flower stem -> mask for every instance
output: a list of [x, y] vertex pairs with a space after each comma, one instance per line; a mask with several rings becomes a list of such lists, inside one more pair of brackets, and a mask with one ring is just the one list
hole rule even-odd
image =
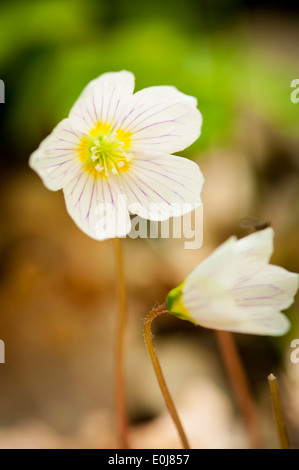
[[121, 448], [125, 449], [129, 449], [128, 438], [128, 420], [126, 408], [124, 370], [124, 341], [127, 316], [127, 299], [126, 290], [122, 247], [120, 238], [114, 238], [115, 250], [115, 254], [117, 269], [117, 282], [118, 304], [117, 330], [116, 335], [115, 377], [115, 386], [116, 414], [117, 426], [118, 440]]
[[268, 377], [269, 387], [270, 385], [270, 390], [272, 405], [273, 413], [280, 441], [281, 449], [290, 449], [289, 441], [287, 436], [282, 412], [281, 405], [276, 377], [271, 373]]
[[251, 447], [259, 449], [263, 447], [262, 435], [254, 401], [251, 395], [246, 375], [236, 346], [234, 340], [233, 336], [230, 332], [215, 330], [216, 335], [229, 378], [238, 403], [248, 434]]
[[190, 449], [190, 447], [186, 436], [179, 418], [173, 401], [165, 381], [162, 371], [154, 346], [152, 339], [151, 325], [153, 320], [159, 315], [164, 313], [168, 313], [167, 306], [164, 304], [158, 307], [153, 309], [149, 314], [145, 320], [144, 325], [144, 335], [146, 344], [154, 369], [158, 382], [168, 410], [176, 427], [182, 443], [183, 449]]

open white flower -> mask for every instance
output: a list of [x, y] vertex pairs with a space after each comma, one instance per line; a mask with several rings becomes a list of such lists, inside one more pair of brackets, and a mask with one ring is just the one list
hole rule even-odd
[[[124, 71], [102, 75], [88, 84], [71, 110], [68, 118], [63, 120], [41, 144], [37, 150], [31, 155], [29, 164], [39, 174], [47, 188], [55, 191], [63, 188], [67, 209], [70, 215], [81, 229], [90, 236], [98, 240], [118, 236], [125, 236], [130, 230], [129, 212], [154, 220], [165, 220], [171, 215], [171, 206], [176, 205], [176, 216], [180, 206], [182, 215], [186, 210], [185, 203], [194, 208], [200, 203], [200, 194], [204, 180], [197, 164], [187, 159], [170, 154], [181, 151], [195, 141], [200, 135], [202, 120], [195, 98], [185, 95], [172, 86], [158, 86], [146, 88], [134, 94], [134, 77], [132, 73]], [[122, 223], [113, 223], [117, 214], [121, 214]], [[163, 204], [163, 211], [159, 210], [159, 204]], [[165, 207], [170, 207], [170, 212], [165, 211]]]
[[279, 312], [291, 306], [298, 288], [298, 274], [292, 273], [280, 267], [268, 264], [273, 250], [273, 239], [274, 233], [271, 227], [237, 240], [235, 236], [230, 238], [217, 249], [188, 276], [184, 282], [169, 293], [167, 298], [166, 305], [170, 312], [179, 317], [204, 327], [235, 332], [265, 335], [283, 335], [288, 331], [290, 324], [286, 316]]

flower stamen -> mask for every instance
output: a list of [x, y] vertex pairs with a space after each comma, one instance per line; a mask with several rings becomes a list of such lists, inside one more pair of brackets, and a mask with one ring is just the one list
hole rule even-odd
[[78, 150], [79, 156], [84, 165], [87, 170], [92, 171], [97, 170], [94, 174], [96, 176], [109, 177], [110, 174], [117, 175], [122, 171], [128, 170], [128, 163], [132, 160], [133, 156], [132, 153], [128, 153], [126, 149], [130, 148], [130, 141], [131, 133], [120, 129], [116, 131], [111, 130], [111, 126], [102, 123], [98, 123], [95, 128], [91, 130], [88, 137], [83, 137]]

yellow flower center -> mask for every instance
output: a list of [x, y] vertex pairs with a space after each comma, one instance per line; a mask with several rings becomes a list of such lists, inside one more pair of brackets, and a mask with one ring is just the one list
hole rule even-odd
[[82, 137], [80, 144], [77, 150], [80, 159], [83, 163], [86, 170], [94, 173], [94, 176], [107, 177], [111, 174], [117, 175], [122, 171], [127, 171], [132, 157], [128, 150], [131, 144], [131, 133], [122, 129], [112, 130], [110, 124], [98, 122], [94, 128], [90, 130], [89, 135]]

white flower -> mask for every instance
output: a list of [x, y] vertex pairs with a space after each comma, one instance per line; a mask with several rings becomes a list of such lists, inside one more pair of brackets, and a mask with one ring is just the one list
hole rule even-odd
[[[195, 207], [200, 203], [200, 194], [203, 183], [203, 178], [198, 165], [187, 159], [170, 154], [181, 151], [195, 141], [200, 135], [202, 120], [195, 98], [185, 95], [172, 86], [157, 86], [144, 89], [133, 94], [134, 84], [134, 77], [132, 73], [124, 71], [102, 75], [88, 84], [72, 108], [68, 118], [63, 120], [41, 144], [37, 150], [31, 155], [29, 164], [39, 175], [48, 189], [55, 190], [63, 189], [68, 212], [80, 228], [91, 237], [100, 240], [111, 237], [124, 236], [130, 231], [129, 209], [131, 207], [134, 214], [155, 220], [164, 220], [170, 216], [165, 214], [165, 206], [180, 205], [184, 214], [184, 202]], [[115, 214], [122, 212], [122, 223], [107, 226], [106, 222], [115, 218]], [[163, 202], [163, 211], [152, 209]]]
[[273, 239], [274, 233], [271, 227], [237, 240], [235, 236], [230, 238], [217, 249], [189, 275], [183, 283], [168, 294], [166, 304], [170, 312], [179, 317], [204, 327], [235, 332], [265, 335], [284, 335], [290, 327], [289, 320], [280, 311], [287, 308], [293, 303], [295, 295], [298, 289], [298, 274], [292, 273], [280, 267], [268, 264], [273, 250]]

